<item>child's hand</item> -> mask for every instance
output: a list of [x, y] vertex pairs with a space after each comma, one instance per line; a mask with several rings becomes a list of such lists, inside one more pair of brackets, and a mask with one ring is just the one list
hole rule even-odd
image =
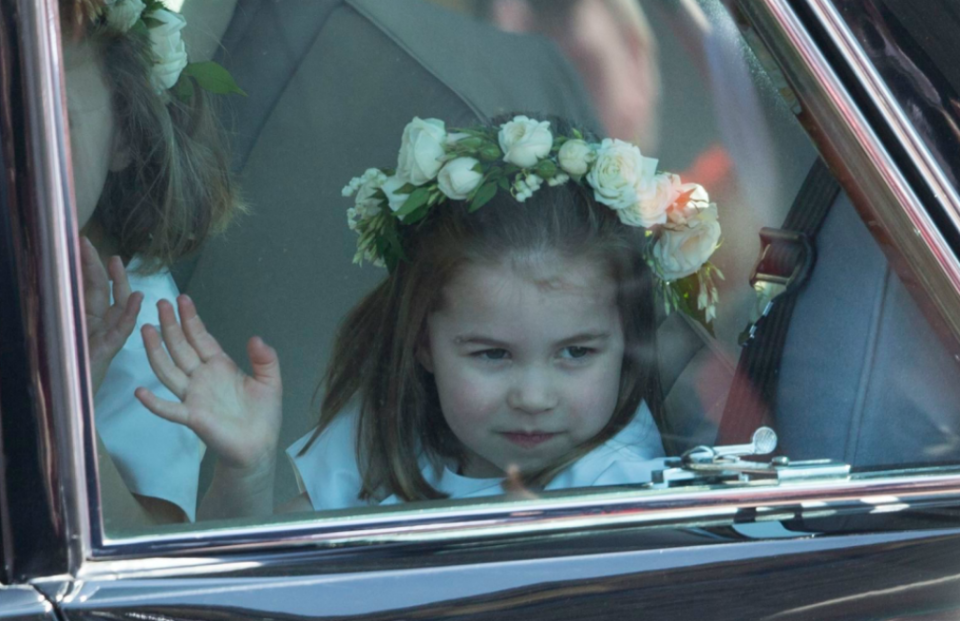
[[275, 351], [257, 337], [250, 339], [247, 349], [253, 372], [252, 377], [245, 374], [223, 351], [217, 342], [206, 330], [189, 296], [181, 295], [178, 299], [180, 319], [178, 323], [171, 303], [163, 299], [158, 305], [162, 336], [150, 325], [144, 326], [142, 334], [151, 366], [162, 383], [182, 401], [178, 403], [161, 399], [145, 388], [139, 388], [134, 392], [146, 408], [163, 418], [184, 425], [194, 431], [219, 457], [223, 465], [241, 471], [272, 470], [280, 428], [282, 388], [278, 358]]
[[134, 329], [143, 298], [140, 292], [131, 293], [124, 265], [118, 256], [111, 257], [108, 267], [113, 287], [113, 303], [110, 302], [110, 283], [97, 251], [87, 237], [81, 237], [81, 258], [88, 351], [92, 387], [95, 394], [104, 380], [109, 365], [128, 339]]

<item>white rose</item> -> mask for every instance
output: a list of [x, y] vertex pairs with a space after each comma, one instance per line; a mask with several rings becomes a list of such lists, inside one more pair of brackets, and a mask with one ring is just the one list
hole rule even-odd
[[143, 12], [146, 7], [142, 0], [106, 0], [105, 4], [107, 24], [110, 29], [122, 33], [128, 32], [140, 18]]
[[653, 249], [653, 256], [659, 267], [660, 275], [664, 280], [673, 281], [694, 274], [710, 257], [716, 249], [720, 239], [721, 232], [716, 206], [711, 206], [696, 213], [685, 227], [678, 229], [664, 228]]
[[673, 225], [684, 225], [700, 211], [707, 209], [710, 205], [709, 195], [701, 185], [693, 183], [680, 183], [677, 176], [675, 184], [678, 199], [685, 194], [689, 195], [685, 201], [675, 201], [668, 210], [667, 214], [669, 222]]
[[443, 164], [443, 157], [445, 153], [446, 133], [444, 121], [436, 119], [422, 119], [415, 117], [404, 129], [401, 148], [398, 159], [397, 176], [417, 186], [423, 185], [435, 177]]
[[158, 93], [174, 87], [182, 71], [188, 63], [186, 50], [180, 32], [186, 26], [186, 20], [179, 14], [161, 8], [150, 13], [147, 17], [160, 23], [149, 28], [149, 32], [151, 48], [154, 58], [154, 64], [151, 70], [151, 82]]
[[553, 144], [553, 137], [549, 127], [549, 122], [540, 122], [521, 115], [502, 125], [498, 135], [499, 144], [504, 154], [504, 161], [526, 169], [535, 166], [539, 160], [548, 156]]
[[397, 212], [409, 198], [410, 194], [397, 193], [398, 189], [408, 182], [396, 176], [389, 177], [382, 185], [381, 188], [387, 198], [390, 209], [394, 212]]
[[632, 207], [637, 203], [638, 193], [646, 191], [648, 185], [652, 183], [656, 172], [657, 160], [644, 157], [636, 146], [619, 140], [607, 138], [603, 140], [597, 152], [597, 159], [587, 176], [588, 183], [593, 188], [596, 200], [616, 210]]
[[585, 141], [578, 139], [565, 141], [558, 153], [558, 161], [561, 168], [570, 175], [576, 177], [580, 177], [588, 172], [590, 164], [596, 160], [596, 153]]
[[449, 198], [455, 200], [464, 200], [479, 184], [483, 178], [483, 174], [473, 169], [480, 163], [477, 159], [470, 157], [459, 157], [445, 164], [437, 176], [439, 189]]
[[677, 189], [679, 182], [679, 177], [671, 174], [659, 174], [654, 177], [652, 182], [647, 184], [638, 192], [637, 201], [634, 205], [616, 212], [623, 223], [627, 225], [647, 228], [667, 222], [667, 211], [679, 196]]

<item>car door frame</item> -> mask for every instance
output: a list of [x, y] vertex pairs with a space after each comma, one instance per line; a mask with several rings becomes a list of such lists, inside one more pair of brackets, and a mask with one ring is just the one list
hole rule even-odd
[[[367, 616], [428, 606], [434, 615], [466, 614], [477, 606], [487, 614], [518, 614], [532, 602], [569, 602], [569, 611], [588, 611], [596, 592], [624, 593], [624, 602], [678, 617], [705, 603], [683, 598], [663, 585], [699, 579], [707, 587], [722, 574], [734, 588], [710, 596], [732, 618], [761, 611], [849, 610], [849, 598], [861, 597], [869, 585], [841, 578], [859, 562], [879, 570], [891, 555], [934, 559], [922, 566], [931, 578], [910, 587], [950, 605], [951, 569], [946, 552], [960, 550], [960, 529], [942, 529], [758, 541], [694, 530], [749, 522], [782, 521], [823, 512], [863, 515], [960, 504], [960, 471], [890, 473], [860, 481], [815, 483], [783, 488], [738, 488], [645, 494], [632, 490], [599, 490], [580, 495], [489, 505], [463, 503], [417, 512], [367, 513], [327, 519], [111, 539], [104, 534], [99, 513], [92, 417], [77, 279], [78, 265], [60, 51], [55, 0], [18, 0], [0, 5], [2, 62], [3, 152], [8, 179], [4, 188], [6, 237], [0, 266], [15, 280], [16, 297], [0, 300], [5, 316], [18, 316], [18, 324], [3, 330], [6, 361], [19, 359], [18, 374], [0, 373], [0, 445], [6, 465], [0, 490], [6, 570], [11, 583], [34, 585], [69, 618], [101, 618], [105, 612], [131, 618], [147, 608], [173, 617], [200, 616], [223, 609], [226, 593], [238, 600], [254, 588], [301, 595], [308, 604], [294, 616], [317, 616], [345, 588], [350, 602], [368, 600], [370, 588], [396, 579], [410, 590], [421, 580], [435, 589], [413, 605], [403, 589], [372, 604]], [[874, 131], [857, 100], [810, 33], [828, 23], [815, 10], [822, 0], [757, 0], [734, 5], [751, 21], [807, 107], [807, 128], [859, 207], [879, 221], [899, 257], [913, 257], [901, 268], [921, 272], [934, 291], [943, 292], [925, 305], [951, 334], [958, 333], [950, 318], [960, 319], [960, 269], [955, 252], [929, 216], [928, 207]], [[839, 591], [831, 595], [808, 593], [783, 600], [813, 563], [834, 559]], [[776, 575], [772, 588], [749, 602], [738, 595], [761, 565]], [[889, 611], [889, 593], [858, 600]], [[482, 585], [472, 593], [456, 589], [464, 582]], [[326, 588], [330, 594], [318, 599], [304, 594]], [[896, 591], [899, 575], [885, 588]]]

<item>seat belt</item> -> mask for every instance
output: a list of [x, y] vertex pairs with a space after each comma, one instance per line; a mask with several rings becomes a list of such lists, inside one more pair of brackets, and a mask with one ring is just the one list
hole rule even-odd
[[764, 228], [760, 230], [761, 248], [759, 257], [750, 277], [751, 284], [757, 292], [758, 302], [753, 319], [740, 336], [741, 354], [720, 423], [717, 440], [718, 445], [749, 443], [753, 433], [760, 425], [774, 426], [774, 415], [781, 360], [788, 330], [798, 291], [810, 275], [816, 260], [815, 239], [840, 189], [839, 184], [822, 160], [818, 159], [809, 172], [781, 228]]

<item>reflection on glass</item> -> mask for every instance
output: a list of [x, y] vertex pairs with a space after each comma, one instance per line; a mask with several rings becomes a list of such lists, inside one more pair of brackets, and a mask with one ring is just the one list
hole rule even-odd
[[208, 95], [200, 88], [191, 94], [174, 90], [187, 61], [178, 34], [184, 23], [179, 16], [161, 9], [149, 10], [140, 1], [105, 3], [93, 0], [83, 3], [61, 2], [66, 83], [77, 214], [79, 225], [87, 335], [105, 510], [108, 524], [179, 521], [194, 518], [198, 472], [205, 447], [192, 431], [152, 415], [134, 397], [134, 388], [148, 386], [167, 395], [148, 363], [138, 328], [157, 322], [158, 304], [179, 294], [168, 268], [199, 247], [209, 235], [223, 228], [239, 203], [227, 166], [222, 131]]
[[[112, 489], [126, 489], [158, 519], [146, 497], [164, 500], [179, 520], [197, 518], [265, 516], [277, 510], [330, 510], [498, 494], [525, 498], [561, 488], [650, 483], [668, 456], [715, 442], [720, 423], [738, 414], [724, 407], [741, 350], [736, 341], [758, 301], [748, 279], [760, 253], [759, 229], [782, 227], [817, 154], [742, 39], [721, 2], [608, 0], [436, 0], [215, 4], [186, 0], [183, 14], [217, 44], [207, 45], [248, 96], [220, 98], [234, 148], [223, 148], [207, 133], [211, 99], [199, 87], [190, 99], [176, 74], [178, 20], [160, 24], [172, 62], [139, 74], [155, 117], [135, 124], [123, 103], [136, 89], [118, 93], [110, 75], [110, 45], [147, 45], [139, 30], [105, 38], [95, 27], [67, 28], [68, 84], [75, 153], [100, 153], [76, 162], [78, 209], [94, 248], [85, 250], [92, 366], [106, 368], [95, 327], [127, 327], [139, 303], [138, 325], [153, 324], [127, 340], [137, 359], [108, 366], [129, 373], [109, 392], [130, 428], [111, 437], [102, 386], [96, 398], [107, 518]], [[859, 467], [957, 460], [956, 371], [846, 196], [839, 195], [816, 232], [817, 266], [799, 293], [780, 357], [776, 400], [765, 404], [784, 453], [795, 459], [830, 458]], [[160, 125], [213, 159], [190, 159], [179, 169], [149, 164], [154, 151], [133, 153], [131, 137], [160, 118]], [[227, 162], [241, 180], [249, 211], [223, 237], [211, 238], [238, 205]], [[142, 475], [122, 457], [128, 445], [138, 460], [170, 443], [177, 448]], [[163, 176], [175, 169], [207, 176], [201, 185], [169, 190]], [[138, 487], [153, 476], [185, 498]], [[127, 260], [128, 287], [110, 255]], [[84, 124], [85, 111], [99, 111], [102, 125]], [[85, 54], [97, 60], [77, 79]], [[177, 227], [176, 245], [164, 236], [166, 227]], [[83, 127], [100, 146], [84, 146]], [[104, 271], [115, 281], [111, 304]]]

